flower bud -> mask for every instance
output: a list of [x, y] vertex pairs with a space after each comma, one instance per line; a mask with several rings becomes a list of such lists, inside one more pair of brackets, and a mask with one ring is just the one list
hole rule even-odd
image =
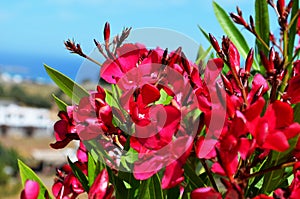
[[242, 17], [242, 12], [238, 6], [236, 7], [238, 15]]
[[250, 17], [250, 25], [253, 33], [254, 31], [255, 33], [255, 26], [253, 17], [250, 15], [249, 19]]
[[104, 37], [105, 43], [109, 44], [107, 43], [109, 43], [110, 33], [110, 25], [107, 21], [105, 24], [104, 31]]
[[224, 76], [221, 72], [221, 77], [223, 81], [224, 86], [227, 92], [232, 95], [233, 93], [233, 89], [231, 83], [226, 77], [227, 76]]
[[277, 9], [280, 16], [282, 17], [283, 13], [284, 13], [285, 5], [285, 0], [278, 0], [277, 3]]
[[214, 49], [215, 49], [217, 53], [220, 53], [221, 51], [220, 47], [216, 39], [213, 35], [209, 33], [209, 35], [210, 41]]
[[250, 74], [251, 67], [253, 63], [253, 56], [254, 52], [253, 48], [251, 48], [247, 56], [245, 66], [245, 70], [246, 74]]
[[191, 74], [191, 70], [189, 62], [186, 57], [184, 53], [182, 51], [181, 53], [181, 57], [182, 65], [184, 69], [187, 73], [189, 76]]
[[230, 66], [229, 67], [235, 70], [237, 75], [240, 68], [240, 55], [235, 45], [231, 42], [229, 43], [228, 54], [228, 60], [230, 64]]
[[245, 26], [249, 26], [248, 25], [244, 19], [243, 18], [243, 17], [238, 15], [234, 13], [230, 13], [230, 16], [235, 23]]
[[274, 64], [275, 56], [275, 52], [274, 47], [271, 47], [269, 54], [269, 70], [272, 71], [274, 70]]
[[182, 47], [178, 47], [176, 50], [170, 57], [168, 65], [171, 66], [172, 66], [176, 63], [177, 63], [181, 55]]

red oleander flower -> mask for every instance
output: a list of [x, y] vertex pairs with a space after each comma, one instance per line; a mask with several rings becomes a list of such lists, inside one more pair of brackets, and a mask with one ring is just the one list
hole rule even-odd
[[[73, 173], [71, 167], [67, 164], [60, 169], [57, 169], [57, 177], [55, 180], [55, 182], [52, 187], [52, 192], [54, 196], [58, 199], [71, 198], [76, 198], [77, 196], [85, 191], [82, 186], [80, 182]], [[86, 171], [86, 165], [78, 162], [76, 163], [75, 163], [81, 170]]]
[[113, 116], [111, 107], [106, 103], [105, 98], [106, 95], [104, 90], [98, 86], [96, 92], [92, 92], [89, 97], [83, 97], [80, 101], [78, 105], [74, 107], [74, 114], [73, 112], [77, 133], [81, 140], [90, 140], [95, 138], [101, 135], [108, 133], [108, 134], [115, 133], [118, 131], [112, 123]]
[[108, 173], [106, 169], [103, 169], [98, 175], [90, 188], [88, 195], [88, 198], [91, 199], [110, 199], [113, 193], [113, 186], [109, 185], [109, 178]]
[[100, 72], [100, 76], [109, 83], [116, 84], [120, 78], [122, 78], [126, 73], [127, 72], [133, 68], [135, 68], [139, 62], [142, 56], [143, 56], [149, 51], [143, 45], [139, 44], [124, 44], [123, 46], [119, 47], [116, 51], [118, 57], [115, 60], [109, 59], [104, 62]]
[[77, 135], [77, 130], [75, 127], [75, 123], [73, 119], [73, 107], [69, 106], [67, 108], [67, 112], [61, 111], [60, 111], [58, 115], [61, 119], [62, 120], [57, 121], [54, 126], [54, 133], [56, 140], [56, 142], [49, 145], [53, 148], [58, 149], [63, 148], [68, 145], [68, 143], [72, 141], [73, 140], [79, 140], [78, 133]]
[[293, 74], [294, 76], [289, 80], [288, 85], [287, 91], [287, 95], [290, 99], [290, 102], [293, 104], [299, 103], [300, 101], [300, 60], [298, 60], [294, 62]]
[[25, 186], [21, 193], [21, 194], [20, 198], [23, 199], [37, 199], [40, 191], [40, 187], [38, 183], [35, 181], [31, 180], [28, 180], [25, 182]]
[[263, 117], [259, 117], [254, 119], [248, 123], [248, 127], [256, 142], [258, 146], [264, 149], [270, 149], [280, 151], [284, 151], [288, 149], [289, 145], [288, 140], [293, 137], [300, 133], [300, 124], [293, 122], [293, 110], [290, 105], [284, 102], [279, 101], [275, 101], [275, 102], [269, 105]]
[[218, 192], [213, 189], [214, 188], [208, 187], [202, 187], [204, 188], [199, 188], [194, 190], [191, 194], [191, 199], [222, 199], [222, 195]]
[[[52, 187], [52, 192], [55, 197], [55, 198], [60, 199], [71, 198], [75, 198], [80, 194], [85, 192], [85, 191], [82, 185], [79, 180], [74, 174], [69, 164], [65, 164], [59, 169], [57, 169], [56, 178]], [[87, 152], [82, 142], [80, 142], [80, 145], [77, 151], [77, 156], [78, 160], [74, 163], [86, 176], [87, 174]]]

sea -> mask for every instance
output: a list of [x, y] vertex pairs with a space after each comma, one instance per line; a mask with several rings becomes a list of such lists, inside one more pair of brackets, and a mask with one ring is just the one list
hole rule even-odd
[[84, 81], [88, 81], [97, 82], [99, 77], [100, 67], [90, 62], [79, 56], [74, 54], [68, 53], [62, 56], [42, 54], [20, 53], [4, 52], [0, 52], [0, 77], [4, 78], [7, 81], [30, 81], [40, 83], [49, 84], [54, 83], [48, 75], [44, 67], [44, 63], [45, 64], [57, 70], [79, 83]]

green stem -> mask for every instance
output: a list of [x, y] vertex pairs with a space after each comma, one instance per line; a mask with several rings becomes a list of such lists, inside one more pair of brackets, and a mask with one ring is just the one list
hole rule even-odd
[[[290, 63], [288, 63], [289, 58], [288, 51], [288, 30], [286, 27], [283, 32], [283, 58], [284, 62], [283, 66], [283, 70], [287, 69], [287, 72], [283, 79], [279, 90], [281, 94], [282, 93], [283, 93], [286, 87], [287, 86], [291, 71], [292, 67], [292, 64]], [[279, 98], [280, 98], [279, 94], [278, 97]]]
[[255, 32], [253, 33], [256, 37], [267, 50], [269, 51], [271, 49], [269, 47], [261, 37]]
[[271, 172], [275, 170], [283, 169], [284, 168], [293, 166], [296, 162], [286, 162], [288, 163], [284, 163], [268, 168], [263, 170], [250, 174], [247, 176], [246, 175], [246, 179], [252, 178], [258, 176], [262, 175], [266, 173]]
[[202, 164], [204, 168], [207, 173], [213, 187], [218, 193], [219, 191], [217, 185], [211, 172], [206, 163], [204, 159], [200, 159], [201, 163]]

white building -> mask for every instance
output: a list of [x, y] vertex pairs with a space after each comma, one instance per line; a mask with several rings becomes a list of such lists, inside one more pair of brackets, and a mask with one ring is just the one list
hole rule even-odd
[[0, 101], [0, 126], [6, 126], [9, 128], [29, 128], [27, 127], [33, 128], [37, 130], [41, 130], [45, 131], [46, 129], [47, 134], [53, 132], [53, 123], [54, 123], [50, 118], [50, 111], [47, 109], [42, 108], [24, 107], [18, 105], [10, 101]]

